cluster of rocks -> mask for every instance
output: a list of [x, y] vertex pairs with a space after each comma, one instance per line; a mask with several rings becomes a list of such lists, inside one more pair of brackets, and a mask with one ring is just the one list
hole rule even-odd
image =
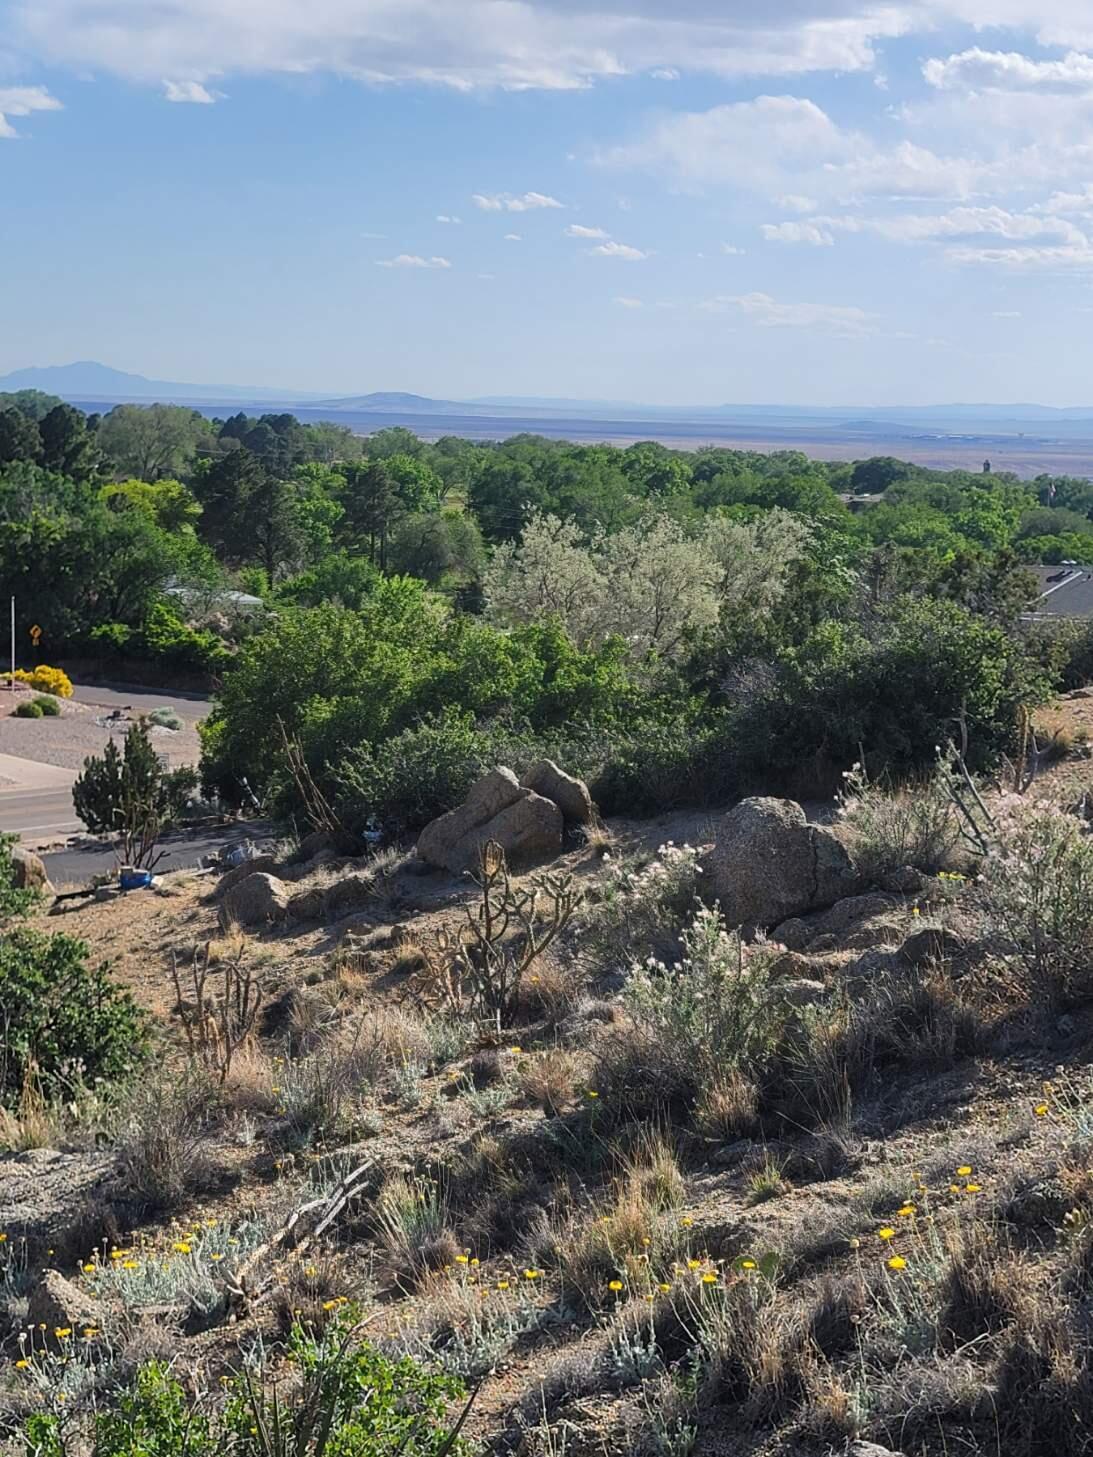
[[492, 841], [502, 846], [511, 864], [549, 858], [562, 852], [566, 828], [590, 825], [597, 815], [586, 783], [565, 773], [552, 760], [539, 760], [520, 780], [510, 768], [497, 767], [474, 784], [463, 804], [432, 822], [420, 834], [416, 853], [425, 864], [457, 874], [477, 866], [483, 846]]

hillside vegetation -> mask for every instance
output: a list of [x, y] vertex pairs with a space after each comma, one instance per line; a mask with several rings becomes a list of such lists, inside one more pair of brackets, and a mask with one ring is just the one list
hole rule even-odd
[[53, 660], [68, 655], [202, 674], [217, 690], [204, 735], [204, 792], [276, 815], [286, 838], [227, 876], [167, 875], [154, 890], [51, 905], [34, 857], [0, 849], [0, 1443], [20, 1456], [173, 1457], [235, 1449], [251, 1457], [395, 1457], [395, 1453], [803, 1457], [949, 1456], [1076, 1457], [1093, 1442], [1090, 1046], [1093, 850], [1083, 709], [1093, 647], [1088, 630], [1031, 625], [1025, 560], [1079, 554], [1092, 527], [1089, 483], [921, 472], [886, 459], [832, 468], [797, 456], [565, 446], [527, 437], [492, 447], [385, 431], [365, 441], [283, 416], [209, 423], [183, 409], [122, 407], [101, 421], [31, 394], [0, 410], [0, 555]]

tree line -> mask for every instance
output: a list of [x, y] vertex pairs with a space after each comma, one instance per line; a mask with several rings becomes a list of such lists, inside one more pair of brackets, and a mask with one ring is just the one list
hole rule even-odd
[[185, 407], [123, 405], [99, 418], [31, 390], [0, 398], [0, 562], [4, 581], [43, 629], [43, 654], [145, 657], [169, 671], [199, 671], [223, 683], [206, 744], [206, 783], [229, 798], [249, 791], [288, 803], [294, 793], [269, 745], [273, 706], [320, 781], [363, 813], [382, 801], [397, 818], [398, 784], [434, 784], [429, 808], [454, 795], [492, 735], [506, 740], [512, 757], [548, 741], [600, 778], [602, 793], [677, 801], [720, 781], [739, 784], [762, 773], [834, 772], [858, 743], [874, 740], [878, 760], [906, 769], [921, 761], [963, 703], [987, 753], [1001, 747], [1016, 707], [1076, 669], [1058, 637], [1046, 644], [1019, 626], [1034, 590], [1024, 563], [1093, 556], [1093, 483], [1060, 476], [1024, 483], [1006, 473], [928, 470], [884, 456], [854, 463], [819, 463], [796, 451], [672, 450], [652, 441], [621, 448], [519, 436], [498, 444], [448, 437], [431, 444], [398, 427], [360, 438], [337, 424], [304, 425], [288, 413], [208, 419]]

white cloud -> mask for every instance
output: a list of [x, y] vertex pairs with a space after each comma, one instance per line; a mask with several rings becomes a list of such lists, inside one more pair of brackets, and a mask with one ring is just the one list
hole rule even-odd
[[492, 212], [508, 211], [514, 213], [520, 213], [542, 209], [561, 209], [565, 205], [553, 197], [532, 191], [519, 196], [505, 193], [497, 194], [474, 194], [472, 200], [479, 209]]
[[785, 194], [776, 199], [777, 205], [786, 211], [804, 214], [816, 211], [819, 205], [815, 199], [797, 194]]
[[458, 225], [463, 221], [457, 216], [440, 214], [435, 218], [438, 223], [449, 225]]
[[805, 222], [789, 221], [778, 224], [762, 224], [760, 231], [767, 241], [816, 246], [833, 246], [835, 240], [833, 232], [823, 219]]
[[648, 253], [630, 245], [615, 241], [611, 241], [600, 244], [588, 251], [594, 255], [631, 261], [643, 260], [649, 257]]
[[482, 87], [572, 89], [621, 75], [656, 72], [663, 78], [692, 69], [724, 76], [799, 75], [820, 71], [860, 71], [874, 66], [876, 42], [906, 33], [915, 11], [933, 0], [735, 0], [732, 5], [715, 0], [620, 0], [462, 0], [309, 0], [307, 6], [283, 0], [8, 0], [0, 40], [23, 55], [92, 72], [100, 70], [147, 83], [178, 72], [201, 81], [234, 74], [290, 75], [328, 73], [373, 83], [420, 82], [468, 90]]
[[427, 258], [419, 255], [401, 254], [389, 260], [377, 260], [377, 266], [389, 268], [437, 269], [442, 270], [449, 269], [453, 266], [447, 258], [435, 256]]
[[607, 240], [610, 236], [603, 228], [585, 226], [578, 224], [571, 224], [565, 230], [565, 234], [572, 238], [595, 240]]
[[679, 70], [673, 67], [659, 67], [654, 69], [650, 72], [650, 76], [654, 79], [663, 81], [674, 82], [681, 79], [681, 74]]
[[40, 111], [54, 111], [63, 109], [62, 103], [43, 86], [20, 86], [16, 87], [0, 87], [0, 138], [13, 139], [20, 135], [9, 121], [9, 117], [25, 117]]
[[[816, 246], [833, 246], [839, 234], [869, 234], [892, 242], [909, 245], [945, 243], [945, 256], [956, 263], [1057, 264], [1068, 267], [1088, 261], [1091, 246], [1086, 234], [1069, 220], [1034, 210], [1019, 213], [992, 206], [988, 207], [958, 207], [942, 213], [877, 216], [843, 215], [763, 225], [760, 231], [768, 241]], [[1000, 239], [1027, 245], [1015, 251], [955, 240]]]
[[1000, 319], [1021, 319], [1023, 316], [1021, 311], [1013, 311], [997, 310], [993, 312], [992, 317]]
[[644, 307], [643, 301], [637, 298], [624, 296], [619, 296], [613, 301], [619, 306], [629, 310], [638, 310]]
[[734, 311], [759, 327], [818, 329], [844, 337], [861, 337], [878, 332], [878, 317], [857, 307], [810, 303], [780, 303], [767, 293], [755, 292], [738, 296], [720, 295], [706, 301], [703, 307], [714, 312]]
[[964, 91], [973, 87], [1009, 91], [1038, 90], [1069, 92], [1093, 92], [1093, 56], [1072, 52], [1060, 60], [1037, 61], [1019, 52], [987, 51], [976, 47], [943, 59], [930, 59], [923, 65], [923, 74], [928, 83], [938, 89]]
[[163, 82], [165, 99], [170, 102], [209, 105], [214, 104], [220, 94], [211, 92], [201, 83], [193, 80], [179, 81], [165, 79]]
[[522, 235], [510, 232], [504, 235], [504, 241], [515, 242], [522, 242]]
[[722, 243], [721, 248], [721, 254], [729, 256], [745, 256], [746, 250], [737, 246], [727, 243]]

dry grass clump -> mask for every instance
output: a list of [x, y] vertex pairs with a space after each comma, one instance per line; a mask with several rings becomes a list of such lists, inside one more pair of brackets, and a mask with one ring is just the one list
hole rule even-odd
[[529, 1022], [543, 1022], [549, 1027], [556, 1027], [572, 1015], [580, 1003], [587, 983], [585, 974], [579, 966], [545, 956], [537, 965], [535, 971], [524, 977], [520, 985], [517, 1012], [519, 1017]]
[[399, 1285], [412, 1290], [430, 1272], [453, 1266], [461, 1250], [450, 1224], [450, 1212], [447, 1197], [436, 1183], [422, 1179], [414, 1180], [397, 1174], [386, 1182], [376, 1202], [375, 1211], [378, 1233], [389, 1258], [392, 1276]]
[[977, 1222], [963, 1228], [951, 1237], [949, 1263], [941, 1284], [941, 1309], [938, 1317], [942, 1343], [958, 1347], [983, 1335], [995, 1333], [1028, 1315], [1033, 1294], [1034, 1273], [1030, 1264], [1005, 1246], [996, 1229]]
[[694, 1126], [703, 1137], [726, 1142], [754, 1136], [759, 1126], [759, 1092], [754, 1082], [737, 1069], [729, 1069], [703, 1090], [694, 1110]]
[[589, 1311], [613, 1308], [622, 1292], [646, 1293], [661, 1279], [686, 1244], [686, 1231], [679, 1221], [664, 1217], [682, 1201], [684, 1181], [674, 1152], [665, 1138], [649, 1137], [627, 1154], [607, 1212], [590, 1220], [587, 1215], [573, 1217], [553, 1235], [551, 1258], [561, 1278], [564, 1293]]
[[527, 1060], [520, 1065], [519, 1080], [522, 1096], [538, 1106], [548, 1118], [557, 1116], [573, 1104], [576, 1095], [578, 1065], [573, 1055], [561, 1049], [552, 1049]]
[[275, 1092], [277, 1068], [272, 1057], [258, 1041], [252, 1040], [239, 1049], [233, 1058], [220, 1094], [225, 1105], [236, 1112], [271, 1116], [279, 1105], [279, 1095]]
[[846, 778], [840, 802], [840, 820], [849, 830], [855, 859], [864, 876], [876, 881], [908, 865], [929, 874], [961, 868], [967, 857], [962, 852], [962, 830], [960, 817], [946, 787], [949, 775], [943, 766], [918, 783], [889, 790], [870, 782], [861, 765], [856, 765]]
[[165, 1214], [180, 1207], [207, 1182], [211, 1171], [209, 1125], [216, 1100], [211, 1085], [193, 1066], [181, 1074], [168, 1074], [137, 1084], [129, 1109], [128, 1122], [120, 1136], [118, 1146], [118, 1182], [120, 1195], [147, 1215]]

